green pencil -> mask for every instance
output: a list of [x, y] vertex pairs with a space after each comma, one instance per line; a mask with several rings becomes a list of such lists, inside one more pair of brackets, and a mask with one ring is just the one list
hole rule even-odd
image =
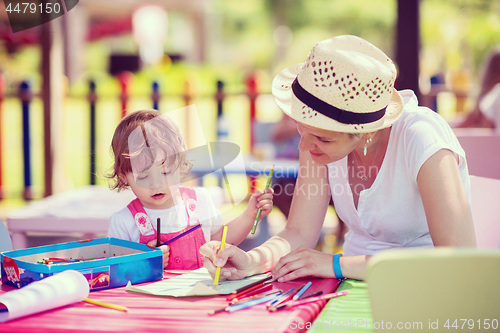
[[[256, 230], [260, 217], [261, 213], [261, 209], [259, 208], [253, 227], [251, 231], [251, 234], [254, 234]], [[270, 187], [271, 181], [273, 175], [274, 169], [274, 163], [273, 165], [268, 176], [267, 182], [265, 188], [266, 189]]]

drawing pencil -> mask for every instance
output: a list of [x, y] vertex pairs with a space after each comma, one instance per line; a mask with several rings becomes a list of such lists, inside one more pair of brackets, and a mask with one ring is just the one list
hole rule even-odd
[[198, 224], [193, 227], [176, 236], [169, 240], [161, 244], [162, 245], [168, 245], [178, 239], [182, 237], [187, 235], [188, 234], [201, 227], [203, 226], [200, 224]]
[[157, 219], [157, 240], [156, 247], [159, 247], [161, 244], [161, 221], [159, 216]]
[[313, 283], [309, 281], [306, 285], [305, 285], [294, 295], [292, 299], [295, 300], [299, 299], [304, 293], [312, 284]]
[[310, 297], [306, 299], [288, 302], [281, 305], [272, 309], [269, 310], [271, 311], [275, 311], [285, 309], [310, 303], [316, 302], [322, 300], [328, 300], [332, 298], [343, 296], [348, 294], [347, 290], [342, 292], [340, 292], [327, 294], [320, 296], [314, 297]]
[[207, 314], [212, 315], [222, 312], [227, 311], [230, 305], [234, 305], [246, 302], [252, 300], [264, 297], [271, 295], [279, 294], [283, 291], [279, 290], [271, 290], [273, 291], [264, 292], [264, 293], [251, 296], [241, 299], [236, 302], [235, 303], [233, 299], [233, 302], [227, 306], [214, 310], [210, 310]]
[[[260, 218], [261, 212], [262, 211], [259, 207], [257, 214], [252, 230], [251, 229], [251, 234], [255, 234], [256, 229]], [[268, 176], [268, 177], [265, 188], [266, 189], [270, 187], [272, 177], [274, 170], [274, 163], [273, 165]]]
[[306, 285], [304, 284], [297, 288], [293, 288], [293, 291], [286, 295], [285, 295], [282, 297], [276, 302], [269, 307], [269, 310], [272, 310], [272, 308], [275, 308], [280, 305], [291, 300], [294, 295], [301, 289]]
[[126, 307], [100, 301], [88, 298], [87, 298], [82, 301], [89, 303], [99, 306], [105, 307], [121, 311], [123, 311], [127, 312], [129, 310]]
[[257, 289], [241, 295], [241, 296], [233, 298], [231, 301], [233, 304], [247, 298], [255, 295], [259, 295], [263, 293], [272, 289], [273, 288], [272, 284], [267, 284], [260, 288]]
[[267, 296], [252, 300], [234, 305], [230, 305], [227, 310], [228, 312], [232, 312], [248, 308], [255, 305], [261, 304], [267, 302], [276, 297], [277, 296], [273, 294]]
[[[223, 229], [223, 233], [221, 241], [221, 245], [220, 249], [222, 249], [225, 247], [225, 243], [227, 234], [227, 226], [225, 225]], [[214, 280], [214, 288], [215, 290], [218, 284], [221, 268], [222, 267], [217, 267], [216, 270], [216, 272]]]
[[263, 287], [264, 286], [264, 282], [260, 282], [260, 283], [250, 286], [247, 288], [238, 293], [230, 295], [226, 298], [226, 300], [230, 301], [233, 299], [241, 297], [251, 293], [254, 291], [259, 289]]
[[273, 277], [270, 275], [267, 276], [257, 281], [251, 283], [232, 292], [227, 298], [228, 301], [247, 293], [251, 291], [256, 289], [255, 286], [259, 287], [263, 286], [265, 282], [271, 279]]
[[212, 315], [223, 312], [227, 311], [228, 307], [229, 306], [227, 306], [213, 310], [210, 310], [208, 313], [208, 315]]
[[272, 306], [273, 304], [277, 304], [281, 302], [283, 300], [295, 290], [295, 288], [291, 288], [291, 289], [282, 294], [279, 298], [274, 299], [267, 304], [266, 305], [268, 308]]
[[298, 298], [298, 300], [306, 299], [306, 298], [318, 296], [323, 294], [323, 291], [319, 291], [317, 292], [316, 292], [312, 294], [303, 296]]
[[243, 298], [238, 300], [238, 299], [233, 300], [230, 304], [231, 305], [242, 303], [250, 300], [259, 298], [270, 295], [277, 294], [281, 294], [283, 290], [279, 289], [277, 290], [273, 290], [250, 296]]

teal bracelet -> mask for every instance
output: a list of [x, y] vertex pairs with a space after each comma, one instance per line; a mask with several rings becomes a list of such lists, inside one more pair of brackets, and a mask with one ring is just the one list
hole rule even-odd
[[333, 255], [333, 268], [335, 276], [338, 279], [344, 279], [344, 276], [343, 276], [340, 264], [340, 257], [343, 255], [340, 253]]

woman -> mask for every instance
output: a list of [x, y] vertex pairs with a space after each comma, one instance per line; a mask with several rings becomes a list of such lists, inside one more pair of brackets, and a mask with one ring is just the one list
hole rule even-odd
[[[318, 43], [310, 52], [305, 62], [286, 69], [277, 75], [273, 82], [273, 96], [283, 112], [295, 120], [300, 134], [300, 168], [289, 218], [283, 231], [252, 251], [245, 252], [232, 245], [218, 251], [219, 243], [208, 243], [199, 250], [205, 257], [205, 266], [213, 274], [216, 266], [222, 266], [222, 276], [228, 279], [237, 279], [253, 274], [272, 270], [275, 280], [286, 281], [305, 276], [309, 276], [363, 279], [368, 257], [382, 250], [399, 247], [462, 246], [475, 246], [475, 236], [469, 204], [469, 177], [464, 153], [447, 123], [436, 113], [418, 106], [413, 91], [395, 91], [396, 70], [392, 61], [381, 51], [363, 39], [353, 36], [340, 36]], [[345, 235], [344, 256], [328, 254], [312, 250], [320, 234], [330, 196], [340, 217], [351, 230]]]
[[464, 121], [456, 127], [476, 127], [493, 128], [500, 133], [500, 49], [494, 49], [490, 54], [485, 63], [482, 74], [481, 88], [473, 110], [468, 115]]

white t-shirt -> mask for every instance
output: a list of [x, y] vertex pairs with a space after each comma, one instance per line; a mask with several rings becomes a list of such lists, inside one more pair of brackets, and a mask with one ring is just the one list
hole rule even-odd
[[418, 106], [418, 101], [411, 90], [400, 91], [405, 104], [401, 117], [393, 124], [385, 157], [379, 172], [371, 187], [360, 192], [357, 211], [355, 208], [348, 178], [347, 158], [328, 164], [330, 188], [337, 213], [351, 230], [345, 235], [344, 254], [349, 255], [365, 254], [369, 255], [385, 249], [400, 247], [411, 247], [434, 246], [429, 231], [424, 209], [417, 184], [417, 176], [421, 167], [427, 159], [441, 149], [449, 149], [459, 156], [459, 170], [470, 204], [470, 181], [464, 152], [452, 130], [442, 117], [429, 109]]
[[485, 95], [484, 95], [479, 104], [479, 108], [487, 119], [493, 122], [496, 129], [496, 131], [500, 133], [500, 83], [498, 83]]
[[[195, 190], [197, 198], [199, 216], [206, 242], [211, 240], [211, 235], [219, 231], [222, 225], [222, 217], [220, 212], [213, 203], [208, 191], [198, 186]], [[161, 220], [161, 233], [166, 233], [177, 232], [187, 227], [188, 217], [184, 202], [181, 202], [175, 206], [167, 209], [154, 209], [144, 208], [156, 231], [156, 223], [158, 216]], [[140, 238], [140, 232], [132, 215], [129, 209], [125, 208], [113, 214], [110, 219], [110, 225], [108, 231], [108, 237], [111, 237], [138, 242]], [[151, 234], [155, 233], [151, 230]]]

